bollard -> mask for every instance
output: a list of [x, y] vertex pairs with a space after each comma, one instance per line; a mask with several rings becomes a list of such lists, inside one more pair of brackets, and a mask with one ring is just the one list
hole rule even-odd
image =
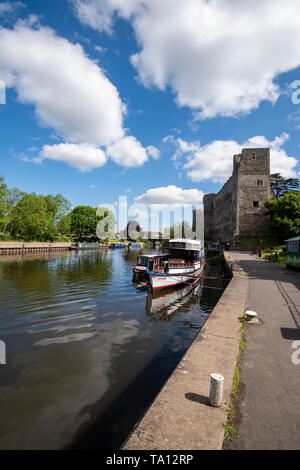
[[210, 386], [210, 391], [209, 402], [211, 406], [215, 407], [219, 407], [222, 405], [223, 397], [223, 393], [224, 377], [221, 375], [216, 373], [212, 373], [211, 375]]

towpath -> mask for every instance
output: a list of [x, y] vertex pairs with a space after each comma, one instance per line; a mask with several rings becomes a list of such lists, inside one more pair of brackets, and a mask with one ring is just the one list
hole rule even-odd
[[239, 401], [239, 418], [238, 429], [240, 437], [234, 440], [230, 445], [226, 444], [225, 448], [234, 449], [300, 449], [300, 443], [300, 272], [287, 269], [282, 265], [268, 263], [251, 254], [232, 252], [230, 254], [240, 265], [249, 276], [248, 293], [246, 304], [247, 309], [256, 311], [262, 321], [262, 325], [248, 325], [246, 332], [246, 345], [240, 366], [242, 387], [242, 395]]

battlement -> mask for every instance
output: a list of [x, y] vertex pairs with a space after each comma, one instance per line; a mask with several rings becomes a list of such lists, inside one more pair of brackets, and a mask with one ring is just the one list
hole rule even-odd
[[245, 174], [270, 175], [270, 148], [246, 148], [248, 149], [243, 149], [241, 154], [234, 155], [233, 160], [233, 171]]

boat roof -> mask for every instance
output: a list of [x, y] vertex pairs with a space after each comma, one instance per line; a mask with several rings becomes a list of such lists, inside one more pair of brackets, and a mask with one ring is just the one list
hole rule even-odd
[[176, 239], [171, 239], [170, 238], [169, 243], [187, 243], [197, 245], [201, 244], [204, 241], [202, 240], [191, 239], [183, 238], [174, 238]]
[[291, 238], [287, 240], [285, 240], [286, 242], [291, 241], [299, 241], [300, 240], [300, 236], [296, 236], [298, 237]]
[[143, 254], [138, 256], [139, 259], [141, 257], [152, 258], [164, 256], [168, 257], [169, 256], [168, 254], [160, 253], [158, 254]]
[[174, 249], [190, 251], [200, 251], [203, 247], [203, 242], [202, 240], [188, 239], [178, 238], [176, 239], [170, 239], [169, 242], [169, 249]]

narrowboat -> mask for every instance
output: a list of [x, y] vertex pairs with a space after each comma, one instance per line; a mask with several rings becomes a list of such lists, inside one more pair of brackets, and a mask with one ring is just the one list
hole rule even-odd
[[125, 248], [126, 246], [126, 244], [120, 243], [112, 243], [110, 246], [110, 248], [114, 249], [115, 248]]
[[78, 251], [79, 250], [96, 249], [100, 249], [101, 247], [102, 246], [98, 243], [82, 243], [78, 242], [70, 246], [70, 250], [74, 250]]
[[289, 239], [285, 241], [287, 242], [286, 254], [286, 263], [287, 267], [291, 266], [293, 267], [300, 268], [300, 236]]
[[169, 239], [169, 256], [167, 260], [163, 261], [159, 259], [153, 264], [153, 269], [148, 268], [148, 273], [150, 280], [152, 290], [160, 289], [194, 282], [202, 276], [205, 264], [205, 258], [204, 241], [200, 240], [186, 239]]

